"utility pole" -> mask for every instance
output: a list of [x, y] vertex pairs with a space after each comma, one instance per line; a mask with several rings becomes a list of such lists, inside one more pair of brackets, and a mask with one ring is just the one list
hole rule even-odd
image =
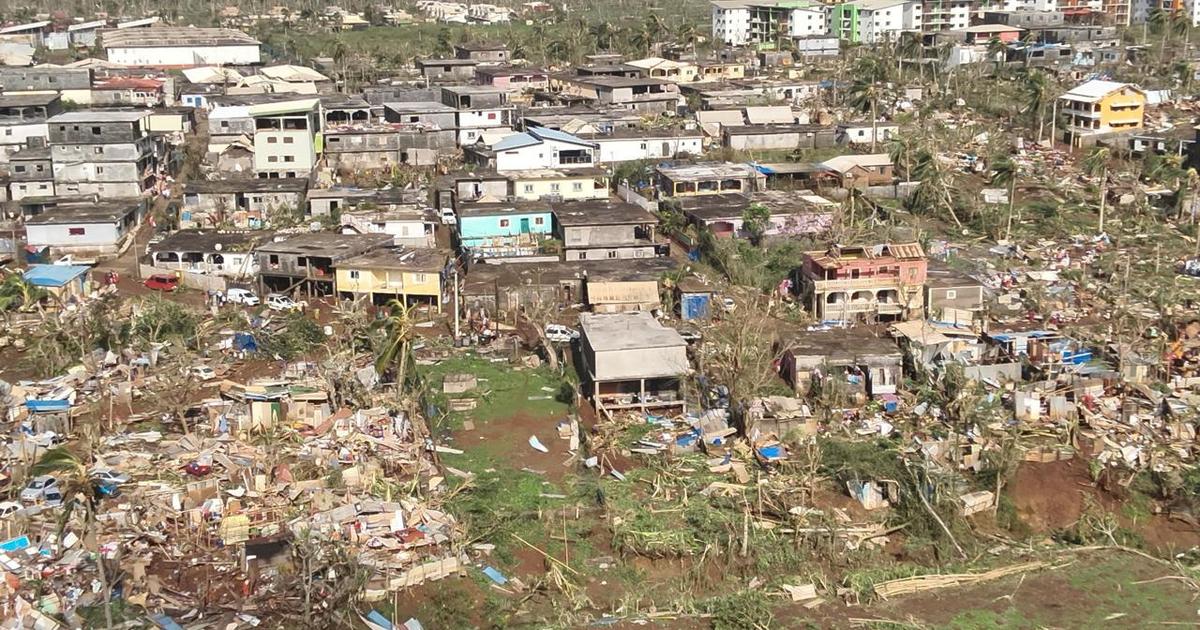
[[460, 336], [460, 324], [459, 301], [459, 289], [458, 268], [456, 262], [453, 267], [452, 281], [453, 283], [453, 298], [454, 320], [454, 337], [456, 344]]

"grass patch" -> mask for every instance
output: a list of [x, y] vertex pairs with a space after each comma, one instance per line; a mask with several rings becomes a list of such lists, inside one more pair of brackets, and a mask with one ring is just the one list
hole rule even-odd
[[531, 368], [510, 365], [509, 361], [494, 361], [473, 353], [448, 358], [434, 365], [420, 366], [419, 370], [430, 389], [430, 400], [441, 410], [448, 410], [449, 397], [441, 391], [446, 374], [465, 373], [476, 375], [479, 384], [474, 391], [453, 397], [473, 397], [479, 399], [476, 409], [465, 412], [448, 412], [445, 416], [445, 423], [434, 428], [440, 431], [458, 430], [466, 418], [486, 422], [520, 413], [536, 416], [564, 415], [571, 409], [563, 394], [563, 379], [546, 367]]

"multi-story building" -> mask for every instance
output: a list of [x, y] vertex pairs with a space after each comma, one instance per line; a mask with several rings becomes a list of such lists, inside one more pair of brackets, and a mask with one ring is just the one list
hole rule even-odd
[[1091, 146], [1098, 136], [1139, 129], [1143, 127], [1146, 101], [1146, 95], [1141, 89], [1131, 84], [1099, 80], [1092, 80], [1079, 85], [1060, 97], [1059, 112], [1067, 118], [1063, 134], [1075, 146]]
[[654, 214], [636, 205], [609, 199], [588, 201], [573, 201], [553, 205], [557, 234], [564, 244], [564, 261], [640, 258], [652, 258], [656, 256], [655, 235], [658, 219]]
[[318, 140], [320, 125], [318, 113], [319, 99], [312, 98], [299, 100], [247, 106], [247, 114], [254, 120], [255, 130], [253, 139], [254, 153], [254, 170], [259, 178], [307, 177], [315, 166], [320, 152]]
[[53, 93], [44, 94], [20, 94], [14, 95], [0, 94], [0, 163], [6, 162], [11, 154], [28, 145], [31, 138], [44, 141], [48, 136], [47, 119], [63, 111], [59, 96]]
[[921, 20], [920, 29], [925, 32], [956, 31], [963, 30], [971, 25], [971, 19], [978, 5], [978, 0], [924, 0], [921, 4]]
[[156, 174], [155, 143], [147, 128], [148, 110], [79, 110], [59, 114], [48, 119], [48, 130], [56, 193], [61, 194], [84, 194], [95, 193], [105, 197], [136, 197], [153, 186]]
[[230, 29], [185, 27], [156, 27], [152, 28], [130, 28], [105, 31], [99, 37], [109, 63], [125, 66], [173, 67], [192, 67], [210, 65], [256, 65], [260, 63], [260, 42], [242, 32]]
[[818, 320], [843, 322], [867, 319], [878, 321], [891, 321], [923, 316], [923, 287], [927, 272], [927, 260], [921, 246], [915, 243], [845, 247], [834, 246], [827, 251], [804, 252], [802, 266], [793, 272], [793, 281], [802, 300]]
[[753, 45], [762, 48], [777, 48], [782, 38], [799, 38], [827, 34], [829, 9], [822, 3], [803, 0], [715, 0], [712, 4], [712, 30], [714, 39], [734, 46]]
[[833, 7], [830, 20], [830, 32], [843, 40], [858, 43], [872, 43], [887, 40], [896, 40], [902, 31], [921, 31], [924, 27], [923, 3], [915, 0], [852, 0]]

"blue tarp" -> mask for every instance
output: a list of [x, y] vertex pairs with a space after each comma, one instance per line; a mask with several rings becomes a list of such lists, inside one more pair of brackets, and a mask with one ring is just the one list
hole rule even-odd
[[233, 341], [233, 348], [238, 351], [256, 352], [259, 350], [258, 345], [254, 337], [248, 333], [235, 333]]
[[148, 617], [155, 625], [166, 630], [185, 630], [185, 629], [169, 617], [164, 614], [150, 614]]
[[488, 578], [498, 585], [502, 586], [508, 582], [508, 579], [496, 569], [490, 566], [488, 566], [481, 570]]
[[57, 399], [53, 400], [26, 400], [27, 409], [34, 413], [44, 413], [66, 411], [70, 409], [70, 404], [69, 400], [63, 399]]
[[30, 266], [24, 273], [25, 280], [34, 286], [43, 287], [61, 287], [86, 274], [90, 271], [90, 267], [75, 265], [47, 265], [43, 264]]
[[376, 610], [373, 610], [366, 615], [367, 620], [376, 625], [387, 630], [392, 630], [394, 627], [390, 620], [389, 620]]
[[28, 536], [21, 536], [0, 543], [0, 550], [7, 552], [13, 552], [28, 548], [31, 543]]

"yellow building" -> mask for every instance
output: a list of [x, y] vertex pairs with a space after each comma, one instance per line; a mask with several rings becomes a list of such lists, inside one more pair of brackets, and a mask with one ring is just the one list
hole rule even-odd
[[699, 68], [694, 64], [666, 59], [659, 57], [648, 57], [648, 58], [627, 62], [626, 65], [638, 68], [648, 77], [660, 79], [676, 83], [688, 83], [697, 80]]
[[609, 179], [607, 173], [599, 168], [592, 167], [569, 170], [540, 169], [503, 173], [509, 177], [510, 187], [509, 196], [522, 200], [536, 200], [553, 197], [558, 197], [564, 200], [579, 200], [602, 199], [609, 197]]
[[1099, 80], [1090, 80], [1076, 87], [1059, 98], [1059, 110], [1066, 118], [1065, 136], [1073, 146], [1088, 146], [1094, 143], [1097, 136], [1135, 130], [1143, 127], [1146, 102], [1146, 92], [1131, 84]]
[[384, 248], [338, 262], [336, 272], [336, 288], [339, 294], [353, 298], [369, 296], [374, 303], [383, 303], [394, 298], [403, 300], [408, 304], [420, 302], [435, 306], [440, 313], [444, 286], [442, 279], [449, 257], [445, 251], [432, 249], [416, 249]]
[[737, 62], [704, 62], [699, 65], [696, 80], [705, 82], [714, 81], [719, 81], [736, 80], [745, 78], [745, 64]]

